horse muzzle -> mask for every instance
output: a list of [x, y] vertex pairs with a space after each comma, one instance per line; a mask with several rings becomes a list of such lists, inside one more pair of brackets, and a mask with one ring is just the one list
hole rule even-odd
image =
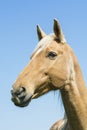
[[12, 98], [11, 99], [14, 103], [16, 106], [23, 107], [27, 106], [31, 100], [32, 96], [33, 95], [28, 95], [26, 92], [25, 88], [23, 87], [20, 88], [20, 89], [16, 91], [17, 90], [12, 89], [14, 90], [11, 90]]

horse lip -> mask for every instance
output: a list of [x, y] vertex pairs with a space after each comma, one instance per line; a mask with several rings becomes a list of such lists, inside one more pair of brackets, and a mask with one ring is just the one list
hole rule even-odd
[[17, 96], [12, 96], [11, 100], [12, 100], [15, 105], [19, 107], [24, 107], [28, 106], [28, 105], [30, 102], [32, 98], [32, 96], [29, 96], [27, 95], [25, 96], [21, 98], [20, 98]]

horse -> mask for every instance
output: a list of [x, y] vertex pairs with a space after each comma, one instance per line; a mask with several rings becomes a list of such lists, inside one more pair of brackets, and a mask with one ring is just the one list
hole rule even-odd
[[81, 70], [77, 59], [72, 49], [67, 43], [59, 23], [58, 20], [54, 19], [53, 29], [53, 33], [48, 35], [43, 31], [39, 25], [37, 25], [37, 31], [39, 43], [37, 45], [30, 58], [30, 62], [29, 63], [19, 75], [14, 84], [13, 85], [11, 92], [12, 96], [12, 100], [15, 105], [20, 107], [24, 107], [27, 106], [32, 99], [37, 98], [49, 92], [49, 91], [58, 90], [60, 91], [62, 100], [64, 107], [66, 115], [64, 118], [53, 125], [50, 130], [87, 130], [87, 91], [86, 87]]

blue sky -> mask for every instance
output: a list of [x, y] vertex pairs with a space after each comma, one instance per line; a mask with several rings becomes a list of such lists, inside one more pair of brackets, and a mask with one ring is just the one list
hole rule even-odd
[[62, 29], [65, 35], [67, 41], [73, 49], [78, 58], [86, 83], [87, 75], [87, 63], [86, 59], [87, 53], [87, 2], [86, 0], [70, 0], [65, 1], [63, 0], [43, 0], [45, 1], [37, 0], [38, 1], [32, 0], [14, 0], [16, 1], [8, 0], [1, 0], [0, 3], [0, 118], [1, 116], [0, 123], [0, 129], [3, 130], [49, 130], [50, 127], [54, 122], [63, 117], [64, 112], [61, 100], [59, 100], [58, 92], [54, 93], [55, 92], [49, 92], [51, 93], [47, 94], [40, 98], [33, 100], [28, 107], [24, 108], [19, 108], [14, 105], [11, 101], [10, 99], [11, 99], [10, 91], [14, 82], [18, 75], [22, 70], [28, 63], [29, 62], [29, 58], [36, 45], [38, 41], [36, 33], [36, 25], [39, 24], [47, 34], [52, 33], [53, 31], [53, 19], [56, 18], [60, 21]]

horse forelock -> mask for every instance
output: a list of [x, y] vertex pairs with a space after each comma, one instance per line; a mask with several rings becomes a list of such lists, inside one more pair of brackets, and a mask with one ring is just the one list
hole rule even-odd
[[44, 37], [44, 38], [40, 40], [35, 49], [31, 57], [31, 58], [35, 55], [36, 55], [41, 51], [47, 47], [54, 39], [55, 41], [55, 35], [53, 34], [51, 34]]

